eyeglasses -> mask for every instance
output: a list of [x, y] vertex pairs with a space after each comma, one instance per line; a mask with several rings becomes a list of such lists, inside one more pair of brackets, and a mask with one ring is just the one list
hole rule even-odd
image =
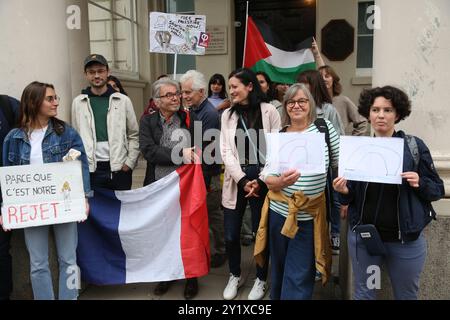
[[50, 103], [54, 103], [55, 101], [59, 103], [60, 101], [60, 97], [56, 95], [54, 96], [48, 96], [44, 98], [44, 100]]
[[178, 92], [175, 93], [170, 92], [162, 96], [158, 96], [157, 98], [162, 98], [173, 99], [174, 97], [179, 98], [181, 94], [182, 93]]
[[289, 108], [293, 108], [297, 103], [300, 106], [307, 104], [309, 101], [309, 99], [300, 99], [298, 100], [289, 100], [287, 101], [287, 105]]
[[87, 70], [86, 73], [90, 76], [95, 76], [97, 73], [101, 75], [106, 73], [108, 71], [105, 69], [100, 69], [96, 70]]

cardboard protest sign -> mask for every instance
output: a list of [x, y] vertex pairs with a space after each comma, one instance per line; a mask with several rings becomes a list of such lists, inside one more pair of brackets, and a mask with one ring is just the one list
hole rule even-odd
[[66, 223], [86, 219], [85, 208], [85, 199], [80, 161], [69, 161], [65, 162], [51, 163], [40, 165], [29, 165], [5, 167], [0, 168], [0, 182], [3, 199], [2, 214], [4, 229], [16, 229], [37, 226]]
[[204, 55], [207, 44], [205, 41], [206, 16], [202, 15], [188, 15], [170, 14], [159, 12], [150, 12], [150, 52], [172, 54], [199, 55]]

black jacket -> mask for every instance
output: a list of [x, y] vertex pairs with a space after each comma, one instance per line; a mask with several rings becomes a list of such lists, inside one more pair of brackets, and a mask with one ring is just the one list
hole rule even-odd
[[[440, 199], [444, 196], [444, 186], [434, 166], [430, 152], [428, 148], [422, 140], [416, 137], [420, 158], [418, 167], [419, 181], [419, 188], [411, 188], [409, 184], [405, 179], [399, 187], [398, 205], [399, 237], [400, 241], [411, 241], [416, 240], [420, 233], [432, 219], [435, 219], [436, 214], [431, 204], [432, 201], [436, 201]], [[348, 217], [350, 225], [352, 229], [357, 225], [361, 223], [365, 194], [367, 190], [368, 182], [348, 181], [347, 185], [349, 190], [349, 195], [340, 195], [341, 203], [349, 205], [348, 212]], [[404, 147], [403, 172], [414, 171], [414, 161], [405, 138], [404, 132], [398, 131], [393, 136], [405, 139]]]
[[[163, 131], [159, 111], [145, 116], [141, 120], [140, 124], [139, 139], [140, 149], [144, 157], [147, 161], [146, 176], [145, 174], [144, 186], [149, 184], [155, 181], [155, 165], [172, 165], [173, 163], [171, 157], [172, 150], [169, 148], [160, 146]], [[181, 121], [181, 128], [189, 130], [192, 138], [191, 141], [191, 147], [195, 145], [193, 140], [194, 134], [194, 127], [195, 115], [191, 112], [180, 110], [173, 116], [178, 116]]]

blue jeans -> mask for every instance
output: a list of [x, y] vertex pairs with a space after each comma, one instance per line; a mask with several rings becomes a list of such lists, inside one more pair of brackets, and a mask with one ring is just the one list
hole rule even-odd
[[427, 246], [425, 238], [422, 233], [417, 240], [405, 243], [395, 242], [383, 242], [387, 251], [387, 256], [370, 256], [367, 252], [366, 248], [359, 235], [349, 229], [348, 236], [348, 248], [351, 259], [354, 279], [354, 292], [353, 299], [358, 300], [376, 300], [376, 289], [369, 289], [367, 281], [371, 284], [374, 273], [367, 269], [371, 266], [377, 266], [381, 268], [382, 262], [386, 263], [394, 294], [395, 299], [400, 300], [417, 300], [420, 275], [423, 269], [427, 253]]
[[269, 217], [269, 237], [271, 268], [271, 291], [270, 296], [272, 300], [309, 300], [312, 298], [315, 281], [315, 265], [313, 220], [301, 222], [297, 222], [299, 229], [294, 239], [290, 239], [280, 233], [286, 219], [282, 216], [274, 211], [270, 210]]
[[[237, 197], [236, 208], [232, 209], [224, 208], [224, 221], [225, 241], [230, 271], [235, 276], [241, 276], [241, 270], [240, 266], [241, 260], [241, 246], [240, 237], [243, 218], [248, 201], [251, 209], [252, 217], [252, 231], [256, 233], [261, 216], [261, 211], [267, 191], [267, 189], [263, 190], [260, 190], [258, 199], [255, 197], [245, 198], [245, 192], [239, 187]], [[256, 275], [260, 280], [265, 281], [267, 277], [269, 259], [266, 259], [266, 263], [263, 268], [256, 266]], [[255, 179], [254, 174], [247, 173], [248, 179]], [[269, 253], [265, 251], [265, 256], [267, 257]]]
[[[77, 222], [53, 225], [54, 234], [57, 252], [59, 267], [59, 300], [77, 300], [79, 283], [77, 283], [79, 278], [79, 271], [76, 262], [76, 250], [78, 241], [77, 226]], [[41, 226], [39, 227], [33, 227], [24, 229], [25, 241], [30, 257], [31, 280], [34, 297], [35, 300], [55, 300], [48, 258], [48, 239], [50, 226]]]

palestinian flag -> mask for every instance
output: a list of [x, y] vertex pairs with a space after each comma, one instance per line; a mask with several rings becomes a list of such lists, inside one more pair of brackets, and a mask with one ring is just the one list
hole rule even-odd
[[291, 84], [296, 82], [296, 78], [299, 73], [305, 70], [316, 69], [315, 61], [311, 49], [312, 41], [312, 37], [294, 46], [288, 43], [275, 34], [269, 26], [259, 21], [256, 24], [249, 15], [247, 22], [247, 32], [244, 53], [244, 67], [250, 68], [254, 71], [265, 71], [273, 82], [286, 83]]

